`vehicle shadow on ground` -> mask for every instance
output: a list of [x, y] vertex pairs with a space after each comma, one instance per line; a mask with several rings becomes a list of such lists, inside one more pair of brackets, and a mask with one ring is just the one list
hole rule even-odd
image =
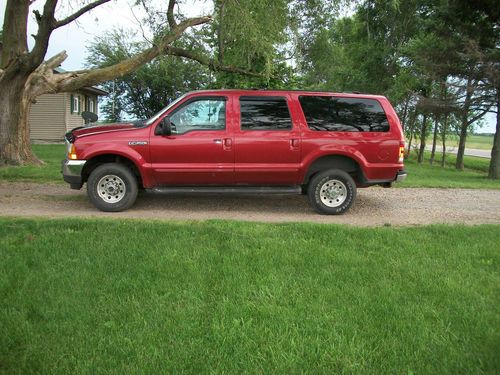
[[306, 196], [296, 195], [231, 195], [203, 194], [166, 194], [148, 193], [146, 192], [139, 195], [135, 204], [130, 210], [145, 210], [154, 209], [171, 210], [189, 212], [197, 212], [228, 211], [226, 212], [239, 211], [262, 213], [268, 212], [271, 213], [293, 214], [302, 213], [314, 213], [315, 211], [310, 207]]
[[[308, 197], [305, 195], [247, 195], [243, 194], [227, 195], [208, 194], [204, 195], [196, 194], [161, 194], [144, 192], [139, 195], [135, 204], [130, 210], [148, 210], [152, 209], [163, 210], [170, 210], [182, 212], [201, 212], [205, 213], [216, 212], [241, 212], [265, 214], [300, 215], [318, 215], [314, 209], [309, 205]], [[382, 199], [379, 199], [361, 194], [359, 194], [349, 212], [371, 213], [375, 210], [388, 209], [390, 205]]]

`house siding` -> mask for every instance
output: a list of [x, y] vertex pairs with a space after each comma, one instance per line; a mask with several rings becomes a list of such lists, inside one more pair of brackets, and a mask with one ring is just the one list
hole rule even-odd
[[[85, 125], [85, 122], [80, 113], [87, 110], [87, 100], [92, 99], [94, 102], [95, 107], [94, 110], [97, 114], [98, 103], [98, 99], [96, 95], [92, 94], [86, 94], [82, 92], [74, 92], [72, 93], [65, 93], [65, 99], [66, 103], [65, 107], [66, 125], [66, 131], [70, 131], [73, 128]], [[71, 104], [71, 98], [75, 96], [80, 96], [80, 108], [79, 112], [71, 112], [72, 107]]]
[[[94, 111], [97, 115], [98, 109], [98, 96], [83, 90], [77, 92], [69, 93], [45, 94], [37, 97], [36, 102], [31, 107], [29, 120], [30, 124], [30, 137], [32, 141], [62, 141], [65, 133], [76, 127], [85, 126], [85, 122], [81, 115], [81, 111], [90, 110], [88, 100], [94, 100]], [[71, 97], [80, 96], [80, 108], [78, 112], [72, 112]]]
[[44, 141], [62, 141], [65, 131], [65, 93], [60, 93], [58, 94], [45, 94], [37, 97], [36, 102], [32, 104], [29, 117], [30, 129], [30, 138], [35, 141], [43, 140]]
[[79, 112], [71, 113], [71, 100], [72, 96], [79, 96], [83, 99], [84, 95], [74, 92], [76, 93], [65, 93], [66, 105], [65, 104], [66, 116], [66, 131], [70, 131], [72, 129], [76, 127], [82, 126], [84, 125], [84, 121], [81, 115], [82, 108], [84, 108], [82, 104], [79, 106], [81, 107]]

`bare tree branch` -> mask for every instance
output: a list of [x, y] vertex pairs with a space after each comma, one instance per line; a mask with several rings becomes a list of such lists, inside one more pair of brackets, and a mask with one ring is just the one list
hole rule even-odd
[[467, 121], [467, 125], [470, 125], [476, 121], [481, 118], [487, 113], [488, 113], [491, 107], [491, 104], [488, 108], [482, 111], [478, 114]]
[[67, 57], [66, 51], [62, 51], [41, 64], [36, 68], [33, 74], [31, 74], [26, 85], [30, 87], [30, 94], [35, 97], [44, 93], [52, 93], [56, 92], [57, 86], [54, 79], [54, 69], [60, 65]]
[[138, 26], [141, 30], [142, 35], [144, 40], [151, 44], [153, 44], [153, 41], [149, 40], [149, 38], [147, 37], [144, 29], [142, 23], [136, 15], [133, 10], [131, 6], [130, 8], [130, 12], [131, 10], [132, 15], [136, 21]]
[[210, 69], [214, 71], [222, 71], [242, 74], [250, 76], [258, 77], [262, 77], [263, 74], [239, 68], [227, 66], [222, 65], [218, 62], [205, 56], [197, 54], [191, 51], [176, 47], [168, 46], [166, 49], [166, 53], [170, 55], [182, 57], [197, 61], [201, 64], [206, 66]]
[[161, 54], [166, 52], [170, 44], [179, 38], [187, 28], [198, 25], [204, 24], [211, 21], [213, 17], [207, 16], [202, 17], [189, 18], [179, 24], [159, 41], [159, 43], [130, 58], [108, 67], [97, 69], [65, 73], [57, 75], [58, 85], [57, 91], [72, 91], [83, 86], [90, 86], [105, 81], [126, 75], [132, 72], [142, 65], [150, 61]]
[[40, 14], [37, 10], [33, 11], [35, 15], [38, 25], [38, 33], [34, 36], [35, 40], [35, 45], [33, 49], [29, 54], [30, 64], [33, 70], [42, 62], [48, 47], [50, 36], [53, 30], [55, 9], [57, 4], [57, 0], [46, 0], [43, 10], [43, 14]]
[[38, 32], [34, 37], [36, 42], [34, 47], [30, 54], [30, 64], [32, 69], [35, 69], [38, 65], [42, 63], [44, 57], [47, 50], [50, 37], [53, 30], [68, 24], [89, 11], [111, 0], [98, 0], [88, 4], [73, 14], [59, 21], [55, 20], [55, 10], [58, 0], [46, 0], [43, 10], [43, 15], [37, 10], [33, 11], [38, 24]]
[[174, 8], [176, 4], [176, 0], [169, 0], [168, 8], [167, 13], [167, 18], [170, 29], [174, 29], [177, 26], [174, 15]]
[[61, 20], [57, 21], [55, 21], [53, 29], [56, 29], [65, 25], [75, 20], [80, 17], [80, 16], [97, 7], [101, 5], [110, 1], [111, 0], [97, 0], [83, 7], [79, 10], [73, 14]]

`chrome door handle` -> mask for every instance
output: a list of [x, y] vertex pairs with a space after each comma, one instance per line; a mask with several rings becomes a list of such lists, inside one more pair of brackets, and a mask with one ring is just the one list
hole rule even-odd
[[214, 143], [218, 144], [222, 144], [222, 139], [214, 139], [214, 141], [213, 139]]

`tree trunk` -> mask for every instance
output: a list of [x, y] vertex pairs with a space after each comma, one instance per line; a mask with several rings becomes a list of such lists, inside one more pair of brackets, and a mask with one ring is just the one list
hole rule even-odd
[[401, 120], [401, 124], [403, 132], [405, 131], [406, 127], [407, 117], [408, 111], [408, 107], [410, 99], [408, 97], [405, 101], [404, 105], [403, 112]]
[[496, 125], [496, 130], [494, 138], [493, 147], [491, 153], [491, 157], [488, 176], [492, 179], [500, 179], [500, 88], [497, 88], [496, 92], [497, 96], [497, 102]]
[[427, 114], [424, 114], [421, 128], [420, 139], [420, 146], [418, 156], [418, 163], [420, 164], [423, 162], [426, 143], [427, 121]]
[[437, 116], [435, 117], [434, 126], [433, 139], [431, 155], [430, 159], [430, 163], [432, 166], [435, 158], [436, 146], [438, 130], [438, 118]]
[[457, 157], [455, 167], [458, 170], [463, 170], [464, 168], [464, 158], [465, 146], [467, 135], [468, 123], [466, 114], [462, 115], [462, 119], [460, 131], [459, 143], [457, 153]]
[[0, 85], [2, 89], [0, 92], [0, 122], [0, 166], [5, 165], [43, 164], [32, 152], [30, 141], [29, 114], [31, 103], [31, 99], [25, 87], [27, 79], [23, 76], [18, 76], [9, 80], [0, 80]]
[[446, 153], [446, 140], [448, 124], [448, 117], [449, 115], [450, 114], [446, 113], [444, 119], [444, 121], [441, 135], [442, 143], [442, 150], [441, 167], [444, 167], [445, 165]]
[[407, 149], [407, 151], [405, 155], [406, 159], [410, 154], [412, 141], [413, 140], [414, 130], [417, 114], [416, 109], [412, 114], [410, 118], [409, 129], [410, 133], [409, 135], [409, 139]]
[[467, 81], [466, 91], [466, 95], [462, 112], [461, 121], [460, 135], [459, 144], [457, 152], [457, 157], [455, 167], [459, 170], [464, 170], [464, 164], [463, 160], [464, 158], [465, 146], [467, 135], [467, 131], [469, 123], [468, 120], [468, 116], [473, 90], [471, 83], [472, 81], [470, 74]]

